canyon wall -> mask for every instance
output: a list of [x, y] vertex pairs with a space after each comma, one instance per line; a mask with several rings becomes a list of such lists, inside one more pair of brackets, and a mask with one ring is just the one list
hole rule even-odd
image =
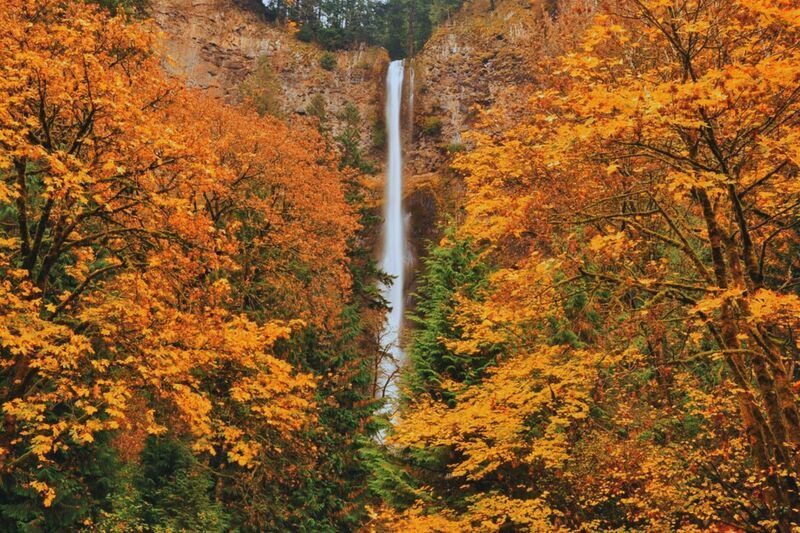
[[[341, 118], [349, 102], [358, 109], [364, 123], [362, 141], [364, 150], [380, 149], [379, 135], [383, 109], [383, 78], [389, 61], [388, 54], [380, 48], [370, 47], [335, 53], [326, 53], [313, 44], [300, 42], [291, 33], [291, 29], [278, 26], [265, 20], [261, 14], [258, 5], [230, 0], [151, 0], [151, 14], [158, 27], [167, 71], [184, 78], [190, 86], [201, 88], [230, 102], [239, 101], [248, 87], [262, 91], [269, 112], [280, 115], [306, 114], [310, 108], [323, 102], [333, 135], [341, 134], [346, 122]], [[323, 65], [326, 54], [330, 63]]]
[[[258, 0], [152, 0], [152, 14], [160, 30], [167, 70], [186, 79], [189, 85], [204, 89], [228, 101], [239, 101], [250, 87], [263, 92], [269, 112], [288, 117], [305, 114], [318, 103], [323, 101], [332, 135], [339, 135], [347, 125], [343, 113], [350, 102], [361, 114], [362, 149], [379, 168], [385, 164], [383, 116], [384, 108], [385, 74], [390, 59], [384, 49], [373, 47], [330, 53], [295, 38], [289, 29], [264, 20]], [[528, 48], [541, 34], [552, 9], [553, 0], [497, 0], [493, 10], [489, 0], [471, 0], [438, 27], [425, 46], [410, 63], [414, 81], [413, 109], [405, 115], [405, 204], [413, 216], [409, 236], [414, 257], [423, 255], [426, 241], [438, 238], [439, 223], [448, 216], [458, 216], [463, 187], [461, 179], [448, 169], [451, 159], [470, 146], [464, 135], [479, 117], [478, 108], [487, 108], [502, 100], [512, 87], [532, 82]], [[383, 173], [379, 171], [371, 181], [376, 209], [380, 205], [383, 189]], [[336, 59], [331, 69], [323, 68], [323, 56]], [[405, 101], [409, 102], [408, 85]]]
[[406, 181], [406, 202], [413, 215], [410, 237], [418, 255], [423, 251], [424, 243], [439, 236], [437, 225], [447, 216], [458, 217], [463, 188], [462, 180], [450, 171], [449, 162], [459, 153], [470, 148], [464, 137], [479, 117], [478, 108], [486, 109], [499, 102], [517, 85], [533, 83], [529, 62], [533, 56], [529, 51], [532, 42], [540, 36], [550, 16], [548, 7], [553, 0], [498, 0], [493, 10], [490, 0], [472, 0], [435, 30], [429, 41], [412, 62], [415, 72], [414, 123], [408, 147]]

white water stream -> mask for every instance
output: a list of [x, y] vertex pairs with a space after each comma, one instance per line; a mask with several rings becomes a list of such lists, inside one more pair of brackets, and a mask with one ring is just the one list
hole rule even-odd
[[398, 382], [399, 372], [405, 361], [405, 355], [400, 344], [404, 313], [404, 289], [407, 254], [406, 237], [406, 218], [403, 208], [403, 179], [401, 117], [404, 70], [404, 60], [390, 62], [386, 82], [386, 125], [388, 152], [387, 177], [384, 205], [383, 247], [381, 269], [395, 279], [391, 285], [381, 287], [383, 296], [388, 301], [390, 308], [382, 335], [382, 343], [389, 357], [382, 358], [377, 378], [378, 387], [376, 393], [379, 398], [386, 397], [387, 404], [383, 411], [391, 414], [399, 394]]

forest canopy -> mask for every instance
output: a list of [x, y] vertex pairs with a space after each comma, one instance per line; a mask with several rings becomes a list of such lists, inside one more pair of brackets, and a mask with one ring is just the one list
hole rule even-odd
[[[355, 357], [355, 344], [364, 343], [361, 306], [375, 305], [369, 279], [374, 268], [358, 254], [361, 227], [353, 169], [340, 169], [338, 157], [312, 123], [286, 123], [241, 106], [229, 106], [164, 76], [149, 24], [81, 2], [11, 0], [0, 7], [0, 225], [0, 400], [4, 422], [0, 435], [0, 522], [4, 531], [29, 531], [43, 523], [52, 531], [78, 527], [223, 531], [229, 526], [254, 530], [293, 528], [308, 521], [324, 528], [352, 519], [343, 509], [346, 488], [336, 486], [346, 469], [354, 482], [362, 475], [353, 463], [355, 431], [365, 431], [370, 394], [367, 365]], [[316, 485], [318, 507], [292, 513], [292, 498], [314, 501], [301, 493]]]
[[302, 40], [317, 42], [324, 47], [332, 50], [351, 47], [361, 43], [384, 46], [393, 58], [398, 59], [410, 56], [420, 50], [430, 36], [436, 25], [444, 22], [458, 10], [464, 0], [299, 0], [295, 1], [277, 0], [264, 0], [265, 12], [268, 18], [296, 24], [298, 30], [297, 37]]
[[536, 84], [520, 88], [484, 113], [468, 139], [475, 147], [453, 162], [466, 184], [465, 215], [430, 252], [421, 294], [419, 325], [411, 347], [414, 361], [407, 403], [390, 439], [392, 456], [411, 476], [397, 484], [415, 503], [388, 504], [378, 518], [392, 531], [674, 531], [794, 531], [800, 525], [798, 375], [800, 308], [798, 137], [800, 133], [800, 9], [784, 0], [602, 0], [559, 2], [559, 16], [531, 45]]

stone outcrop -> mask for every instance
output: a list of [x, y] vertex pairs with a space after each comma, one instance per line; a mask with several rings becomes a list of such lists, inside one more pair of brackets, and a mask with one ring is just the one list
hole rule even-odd
[[487, 108], [499, 100], [510, 86], [531, 82], [525, 50], [533, 36], [541, 31], [542, 8], [530, 0], [506, 0], [498, 2], [495, 10], [490, 10], [489, 0], [473, 0], [449, 20], [436, 29], [432, 37], [414, 61], [416, 87], [413, 149], [409, 155], [412, 175], [439, 170], [446, 162], [450, 154], [463, 148], [463, 133], [470, 129], [477, 115], [476, 106]]
[[[153, 17], [161, 32], [166, 70], [232, 103], [242, 98], [242, 88], [255, 85], [270, 95], [275, 115], [305, 114], [315, 100], [324, 102], [332, 135], [342, 133], [345, 123], [340, 116], [349, 102], [357, 107], [362, 117], [362, 149], [381, 167], [385, 161], [381, 141], [384, 106], [384, 80], [389, 58], [384, 49], [369, 47], [335, 53], [335, 67], [327, 71], [320, 62], [325, 53], [313, 44], [298, 41], [288, 30], [264, 20], [259, 0], [151, 0]], [[549, 0], [497, 0], [495, 10], [490, 10], [490, 0], [472, 0], [435, 30], [427, 44], [410, 63], [413, 73], [405, 77], [414, 80], [413, 105], [406, 113], [406, 207], [411, 213], [410, 241], [415, 258], [423, 255], [426, 240], [437, 239], [437, 226], [445, 214], [458, 216], [464, 183], [449, 170], [449, 163], [458, 152], [469, 147], [463, 136], [478, 118], [477, 105], [486, 108], [500, 101], [512, 86], [531, 82], [525, 50], [542, 28]], [[370, 180], [375, 207], [379, 209], [383, 188], [382, 172]], [[406, 89], [406, 102], [410, 102], [409, 85]]]
[[372, 149], [374, 126], [382, 121], [383, 103], [383, 78], [389, 59], [385, 51], [375, 47], [335, 53], [335, 67], [328, 71], [320, 64], [324, 52], [314, 45], [298, 41], [287, 30], [265, 20], [256, 4], [243, 3], [252, 0], [151, 0], [151, 13], [159, 29], [167, 72], [186, 78], [188, 85], [201, 88], [229, 102], [237, 101], [242, 97], [242, 85], [253, 75], [253, 83], [269, 83], [264, 89], [276, 94], [268, 95], [277, 105], [271, 112], [288, 116], [297, 113], [304, 114], [316, 97], [321, 96], [334, 135], [340, 133], [345, 124], [338, 117], [350, 102], [358, 108], [364, 123], [362, 142], [365, 149]]
[[487, 108], [501, 101], [514, 86], [533, 82], [528, 62], [531, 55], [525, 53], [533, 38], [541, 34], [546, 6], [535, 0], [499, 0], [491, 11], [489, 0], [473, 0], [435, 30], [430, 40], [413, 61], [415, 88], [412, 132], [407, 146], [406, 165], [407, 205], [412, 214], [412, 242], [419, 253], [425, 241], [437, 238], [437, 222], [442, 220], [444, 214], [458, 216], [463, 189], [463, 182], [449, 170], [449, 163], [456, 154], [470, 147], [464, 135], [474, 124], [478, 116], [478, 107]]

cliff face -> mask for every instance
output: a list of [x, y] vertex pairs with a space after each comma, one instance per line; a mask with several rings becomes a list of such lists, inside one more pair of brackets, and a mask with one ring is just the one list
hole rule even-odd
[[494, 10], [490, 10], [489, 1], [476, 0], [469, 3], [457, 14], [438, 28], [414, 62], [418, 93], [415, 98], [415, 125], [414, 150], [410, 155], [412, 173], [417, 174], [434, 171], [440, 168], [450, 152], [460, 149], [463, 142], [462, 134], [469, 129], [477, 115], [474, 106], [489, 107], [500, 98], [509, 86], [531, 82], [526, 65], [525, 46], [540, 29], [542, 13], [531, 0], [507, 0], [499, 2]]
[[[333, 136], [341, 133], [347, 124], [343, 115], [348, 103], [354, 104], [361, 114], [362, 150], [382, 167], [385, 153], [382, 145], [385, 74], [389, 59], [385, 50], [373, 47], [335, 53], [333, 69], [323, 69], [321, 61], [325, 53], [314, 45], [298, 41], [284, 28], [277, 27], [262, 18], [259, 0], [152, 0], [152, 15], [160, 29], [167, 70], [186, 79], [190, 86], [200, 87], [228, 101], [238, 101], [246, 90], [256, 88], [269, 100], [265, 104], [270, 112], [280, 115], [303, 114], [322, 101]], [[431, 39], [410, 64], [414, 72], [407, 75], [406, 97], [413, 78], [413, 107], [406, 110], [406, 205], [411, 214], [410, 241], [415, 258], [423, 255], [425, 242], [437, 237], [437, 224], [445, 214], [456, 215], [463, 187], [460, 179], [449, 171], [449, 163], [458, 152], [469, 148], [463, 137], [478, 117], [476, 106], [488, 107], [502, 100], [511, 87], [532, 82], [528, 65], [530, 43], [541, 35], [551, 0], [497, 0], [495, 9], [490, 9], [490, 0], [472, 0], [433, 32]], [[383, 176], [379, 172], [373, 181], [376, 208], [383, 190]]]
[[492, 11], [489, 0], [474, 0], [468, 3], [448, 21], [438, 27], [424, 48], [414, 60], [415, 84], [413, 127], [407, 150], [407, 205], [412, 214], [411, 238], [419, 254], [425, 241], [437, 237], [437, 222], [446, 214], [458, 216], [458, 206], [463, 190], [462, 181], [448, 170], [449, 163], [456, 154], [470, 147], [462, 135], [474, 125], [478, 115], [477, 107], [487, 108], [501, 101], [512, 87], [533, 82], [528, 62], [532, 55], [528, 51], [532, 41], [540, 36], [548, 14], [547, 7], [553, 0], [499, 0]]
[[365, 126], [361, 144], [368, 150], [373, 144], [374, 127], [382, 118], [383, 77], [389, 57], [383, 49], [367, 48], [333, 54], [335, 62], [330, 70], [323, 68], [321, 62], [324, 52], [314, 45], [300, 42], [285, 30], [267, 22], [261, 15], [256, 0], [151, 0], [151, 13], [159, 29], [167, 71], [186, 79], [189, 85], [201, 88], [228, 101], [237, 101], [242, 97], [243, 87], [251, 87], [265, 94], [270, 112], [277, 114], [305, 113], [309, 107], [323, 103], [334, 135], [341, 133], [344, 126], [343, 120], [335, 118], [351, 103], [358, 108]]

